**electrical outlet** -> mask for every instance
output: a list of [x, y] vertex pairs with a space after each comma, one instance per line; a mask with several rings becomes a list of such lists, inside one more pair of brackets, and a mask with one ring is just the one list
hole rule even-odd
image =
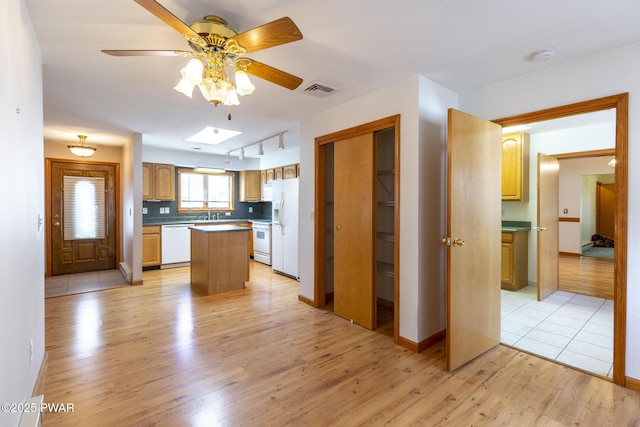
[[253, 213], [253, 208], [251, 207], [249, 207], [248, 210], [249, 213]]
[[165, 209], [165, 214], [170, 214], [170, 209], [171, 208], [167, 207]]
[[142, 211], [143, 215], [148, 213], [148, 209], [147, 207], [143, 207]]
[[225, 212], [226, 217], [227, 216], [231, 216], [231, 213], [229, 212]]

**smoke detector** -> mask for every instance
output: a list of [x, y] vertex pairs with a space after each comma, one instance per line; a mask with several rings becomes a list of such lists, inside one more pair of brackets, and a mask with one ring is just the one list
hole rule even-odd
[[532, 60], [536, 62], [544, 62], [548, 60], [554, 56], [556, 52], [556, 48], [546, 48], [534, 52], [530, 55], [531, 59]]

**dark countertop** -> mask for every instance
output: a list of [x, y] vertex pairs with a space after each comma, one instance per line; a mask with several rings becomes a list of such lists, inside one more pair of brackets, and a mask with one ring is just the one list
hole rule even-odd
[[247, 222], [266, 223], [271, 224], [272, 220], [262, 219], [229, 219], [207, 220], [197, 220], [179, 219], [157, 220], [153, 219], [155, 220], [143, 221], [143, 226], [171, 225], [186, 224], [223, 224], [228, 223]]
[[189, 229], [201, 232], [210, 233], [219, 232], [248, 231], [249, 233], [250, 229], [246, 227], [235, 226], [229, 225], [204, 225], [200, 226], [190, 226]]
[[527, 221], [508, 221], [502, 220], [502, 232], [509, 232], [530, 231], [531, 229], [531, 223]]

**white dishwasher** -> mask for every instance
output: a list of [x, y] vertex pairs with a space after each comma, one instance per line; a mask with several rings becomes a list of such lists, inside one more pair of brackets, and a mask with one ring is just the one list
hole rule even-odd
[[189, 228], [194, 224], [175, 224], [173, 225], [163, 225], [161, 228], [161, 268], [168, 268], [184, 266], [190, 264], [190, 250], [191, 252], [190, 237], [191, 231]]

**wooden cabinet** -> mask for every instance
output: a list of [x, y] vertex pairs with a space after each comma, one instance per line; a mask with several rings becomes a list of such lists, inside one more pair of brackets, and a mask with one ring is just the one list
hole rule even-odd
[[272, 182], [275, 178], [275, 173], [274, 169], [267, 169], [266, 172], [266, 183], [268, 183]]
[[298, 165], [294, 164], [292, 165], [288, 165], [283, 167], [283, 179], [286, 179], [295, 178], [298, 176], [297, 173], [297, 166]]
[[279, 168], [274, 168], [274, 180], [279, 180], [283, 179], [283, 168], [281, 167], [277, 167]]
[[251, 231], [248, 238], [249, 240], [249, 246], [250, 256], [254, 256], [253, 242], [253, 238], [252, 223], [250, 222], [241, 222], [237, 223], [233, 223], [229, 225], [233, 225], [241, 227], [249, 228]]
[[171, 201], [175, 200], [175, 166], [166, 164], [143, 163], [143, 183], [142, 196], [143, 200], [156, 200]]
[[142, 234], [142, 267], [153, 266], [159, 266], [161, 263], [161, 226], [144, 226]]
[[502, 232], [501, 263], [501, 288], [514, 291], [522, 288], [528, 284], [528, 231], [518, 231], [516, 232]]
[[502, 200], [507, 201], [528, 201], [529, 195], [529, 134], [522, 132], [513, 134], [503, 135], [502, 141]]
[[246, 202], [253, 202], [261, 200], [261, 172], [258, 170], [246, 170], [240, 171], [239, 182], [239, 201]]

